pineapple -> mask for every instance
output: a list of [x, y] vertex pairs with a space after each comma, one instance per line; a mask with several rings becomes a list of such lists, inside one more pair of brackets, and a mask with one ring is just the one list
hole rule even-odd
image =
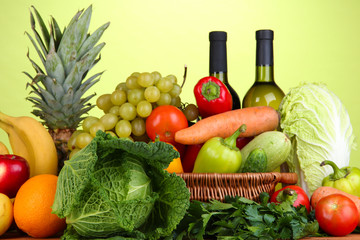
[[[72, 134], [76, 129], [84, 118], [83, 116], [95, 106], [88, 101], [96, 95], [83, 96], [87, 90], [100, 80], [102, 72], [96, 74], [86, 79], [88, 72], [100, 59], [100, 52], [106, 43], [101, 43], [96, 45], [103, 33], [109, 25], [109, 22], [103, 25], [90, 35], [88, 29], [92, 12], [92, 7], [91, 5], [85, 10], [78, 11], [65, 29], [61, 31], [55, 19], [51, 18], [49, 30], [45, 25], [43, 20], [38, 11], [32, 6], [34, 14], [30, 11], [31, 28], [34, 34], [34, 38], [28, 33], [26, 33], [33, 45], [42, 63], [44, 70], [29, 57], [29, 51], [27, 56], [36, 72], [35, 77], [25, 72], [31, 81], [26, 84], [32, 88], [31, 95], [26, 99], [34, 104], [32, 113], [41, 119], [52, 136], [58, 150], [59, 166], [59, 171], [63, 165], [63, 161], [68, 158], [67, 142]], [[34, 16], [35, 15], [41, 31], [42, 38], [36, 29], [36, 22]]]

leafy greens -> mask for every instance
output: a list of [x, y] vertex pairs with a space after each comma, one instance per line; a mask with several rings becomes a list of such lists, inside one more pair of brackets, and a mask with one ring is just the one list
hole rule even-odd
[[290, 137], [292, 144], [292, 149], [287, 160], [290, 172], [296, 172], [299, 177], [299, 185], [310, 195], [321, 185], [323, 178], [333, 172], [330, 166], [321, 167], [320, 163], [325, 160], [332, 160], [337, 166], [341, 168], [349, 165], [351, 149], [355, 147], [353, 131], [349, 116], [344, 106], [338, 97], [323, 84], [317, 83], [303, 83], [296, 87], [291, 89], [281, 102], [279, 109], [281, 116], [280, 126], [282, 131]]
[[53, 206], [53, 212], [62, 218], [66, 218], [68, 226], [63, 237], [67, 239], [98, 238], [125, 239], [129, 238], [140, 239], [156, 239], [169, 235], [177, 225], [183, 217], [189, 205], [190, 194], [183, 179], [175, 174], [171, 174], [164, 170], [174, 158], [178, 158], [178, 152], [174, 150], [172, 146], [163, 142], [146, 143], [142, 142], [137, 142], [116, 138], [99, 131], [94, 140], [65, 163], [59, 174], [57, 189]]
[[251, 240], [259, 239], [264, 240], [287, 239], [299, 239], [308, 236], [320, 236], [318, 223], [312, 215], [308, 214], [306, 207], [302, 205], [299, 207], [293, 207], [290, 202], [286, 201], [278, 204], [268, 202], [269, 194], [264, 192], [260, 194], [261, 203], [258, 203], [240, 196], [226, 198], [224, 203], [214, 200], [208, 203], [196, 201], [192, 201], [186, 215], [171, 236], [164, 239], [173, 239], [179, 240], [184, 239], [194, 239], [198, 240], [207, 239], [247, 239]]

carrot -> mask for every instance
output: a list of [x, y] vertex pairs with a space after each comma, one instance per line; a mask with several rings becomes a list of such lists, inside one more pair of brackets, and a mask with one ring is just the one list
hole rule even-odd
[[279, 114], [274, 108], [266, 106], [260, 106], [258, 107], [252, 107], [228, 111], [205, 118], [199, 121], [190, 127], [180, 130], [175, 133], [175, 141], [182, 144], [190, 145], [203, 143], [213, 137], [219, 137], [226, 138], [233, 134], [242, 124], [246, 124], [246, 131], [241, 133], [239, 137], [248, 137], [255, 136], [263, 132], [275, 130], [279, 124]]
[[[314, 191], [311, 197], [310, 201], [312, 209], [316, 209], [315, 208], [317, 204], [322, 198], [332, 194], [341, 194], [351, 199], [355, 204], [358, 210], [358, 211], [360, 215], [360, 197], [353, 195], [337, 189], [335, 188], [325, 186], [321, 186]], [[360, 226], [360, 218], [359, 221], [358, 226]]]

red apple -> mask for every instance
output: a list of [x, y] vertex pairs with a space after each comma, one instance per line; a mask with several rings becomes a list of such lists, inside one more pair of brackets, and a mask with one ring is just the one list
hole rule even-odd
[[4, 155], [0, 155], [0, 192], [6, 195], [10, 198], [15, 197], [17, 192], [22, 184], [29, 179], [30, 172], [28, 163], [25, 159], [16, 155], [6, 154]]

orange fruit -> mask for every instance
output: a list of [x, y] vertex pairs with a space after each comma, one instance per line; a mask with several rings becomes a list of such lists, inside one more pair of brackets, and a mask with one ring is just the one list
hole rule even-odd
[[14, 207], [14, 216], [15, 222], [19, 229], [28, 234], [29, 236], [37, 238], [44, 238], [52, 236], [64, 230], [66, 227], [65, 219], [61, 219], [55, 214], [51, 214], [51, 207], [54, 201], [58, 177], [50, 174], [41, 174], [28, 179], [19, 189], [15, 198]]
[[184, 173], [184, 172], [180, 158], [177, 158], [173, 160], [166, 169], [169, 173]]
[[[170, 173], [184, 173], [184, 171], [182, 165], [181, 160], [180, 158], [176, 158], [169, 164], [168, 168], [164, 169], [166, 170]], [[173, 145], [173, 147], [177, 152], [177, 150]]]

